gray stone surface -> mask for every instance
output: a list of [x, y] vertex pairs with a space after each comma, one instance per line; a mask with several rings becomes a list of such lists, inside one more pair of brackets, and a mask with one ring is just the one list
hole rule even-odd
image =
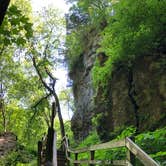
[[[99, 134], [102, 138], [109, 136], [110, 133], [118, 129], [122, 129], [124, 126], [128, 126], [132, 125], [137, 126], [137, 120], [139, 124], [139, 130], [142, 131], [152, 129], [166, 124], [164, 120], [166, 116], [166, 56], [160, 54], [138, 57], [133, 64], [131, 69], [132, 73], [132, 81], [129, 81], [129, 70], [126, 66], [122, 66], [114, 70], [111, 77], [109, 87], [107, 87], [107, 103], [102, 103], [101, 99], [103, 91], [100, 87], [98, 92], [93, 88], [92, 81], [92, 70], [95, 60], [97, 54], [96, 50], [98, 47], [98, 41], [97, 37], [87, 43], [87, 49], [83, 54], [78, 66], [74, 71], [71, 76], [73, 83], [73, 90], [74, 94], [76, 111], [72, 119], [71, 126], [73, 132], [76, 140], [80, 140], [86, 137], [93, 128], [91, 120], [96, 115], [103, 112], [103, 118], [99, 122], [97, 130]], [[136, 111], [135, 107], [138, 107]]]

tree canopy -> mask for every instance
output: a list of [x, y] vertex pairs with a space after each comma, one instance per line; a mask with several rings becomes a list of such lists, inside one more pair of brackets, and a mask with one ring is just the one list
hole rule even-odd
[[[51, 110], [53, 99], [55, 97], [57, 105], [58, 99], [55, 88], [56, 79], [54, 73], [63, 60], [63, 56], [58, 56], [58, 49], [62, 46], [60, 46], [64, 39], [64, 20], [60, 15], [58, 9], [49, 8], [45, 8], [38, 13], [38, 17], [32, 14], [32, 8], [30, 2], [26, 0], [20, 0], [18, 1], [12, 0], [4, 18], [2, 25], [0, 27], [0, 83], [1, 87], [0, 96], [0, 132], [12, 132], [16, 134], [18, 138], [18, 142], [25, 148], [31, 151], [36, 151], [37, 143], [44, 135], [47, 131], [48, 126], [51, 125]], [[58, 115], [62, 117], [60, 107], [58, 110]], [[61, 118], [61, 126], [63, 122]]]

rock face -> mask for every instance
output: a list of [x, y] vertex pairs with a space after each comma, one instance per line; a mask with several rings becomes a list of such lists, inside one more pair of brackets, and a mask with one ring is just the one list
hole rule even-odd
[[14, 150], [15, 146], [16, 148], [17, 137], [12, 133], [7, 132], [7, 133], [0, 134], [0, 158], [2, 157], [9, 152], [13, 150]]
[[165, 62], [166, 64], [165, 55], [154, 55], [150, 56], [146, 56], [137, 58], [131, 69], [125, 70], [123, 67], [119, 70], [114, 71], [111, 83], [112, 95], [113, 106], [112, 104], [113, 123], [114, 129], [121, 126], [126, 125], [133, 125], [137, 126], [139, 131], [149, 130], [150, 129], [154, 129], [160, 126], [165, 124], [164, 119], [166, 116], [166, 104], [165, 106], [166, 98], [166, 74], [165, 76], [166, 69]]
[[73, 81], [73, 90], [75, 101], [75, 106], [77, 110], [72, 118], [72, 123], [71, 123], [75, 138], [80, 140], [81, 139], [82, 139], [88, 135], [92, 128], [92, 125], [91, 120], [93, 116], [94, 112], [94, 105], [93, 101], [94, 91], [92, 83], [92, 79], [91, 70], [96, 57], [97, 41], [96, 39], [96, 42], [91, 44], [91, 50], [86, 52], [81, 56], [77, 69], [72, 73], [70, 73], [70, 76]]
[[[138, 131], [142, 131], [152, 129], [152, 130], [163, 125], [165, 125], [166, 111], [166, 56], [160, 54], [138, 57], [131, 68], [121, 67], [113, 71], [112, 76], [108, 89], [107, 99], [107, 103], [102, 103], [101, 99], [102, 89], [98, 93], [93, 89], [92, 80], [92, 74], [91, 70], [93, 67], [96, 56], [97, 40], [93, 40], [96, 42], [90, 44], [91, 45], [87, 51], [83, 53], [80, 59], [78, 66], [71, 75], [73, 82], [73, 89], [75, 100], [76, 111], [72, 119], [72, 128], [75, 138], [80, 140], [87, 136], [92, 129], [92, 118], [98, 114], [103, 113], [102, 118], [99, 119], [98, 124], [97, 131], [101, 138], [109, 138], [110, 133], [125, 126], [133, 125], [137, 127]], [[95, 96], [97, 100], [93, 100]]]
[[139, 118], [139, 129], [141, 130], [152, 129], [166, 124], [165, 117], [166, 119], [166, 65], [166, 56], [164, 55], [156, 55], [152, 56], [145, 56], [144, 58], [140, 58], [137, 60], [135, 65], [133, 69], [133, 83], [135, 90], [136, 94], [134, 96], [138, 106], [139, 106], [138, 112]]

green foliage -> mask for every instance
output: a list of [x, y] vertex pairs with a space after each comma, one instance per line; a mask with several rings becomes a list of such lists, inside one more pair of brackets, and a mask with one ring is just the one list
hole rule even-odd
[[68, 34], [66, 40], [66, 45], [68, 48], [67, 57], [69, 68], [70, 71], [74, 70], [73, 69], [80, 59], [80, 56], [83, 50], [82, 48], [82, 44], [79, 42], [81, 41], [80, 38], [80, 33], [76, 32], [72, 32], [69, 36]]
[[[141, 133], [135, 137], [136, 144], [137, 144], [147, 153], [152, 157], [159, 163], [162, 165], [164, 165], [166, 153], [165, 145], [166, 143], [165, 136], [166, 138], [166, 132], [165, 128], [164, 128], [151, 132]], [[116, 148], [114, 149], [103, 150], [99, 150], [95, 152], [95, 159], [110, 160], [120, 160], [125, 159], [126, 155], [126, 148]], [[100, 144], [101, 142], [96, 132], [93, 132], [82, 142], [78, 145], [77, 144], [77, 148], [85, 147], [89, 147], [91, 145]], [[133, 136], [135, 133], [135, 127], [131, 127], [133, 126], [125, 128], [122, 131], [114, 140], [119, 140], [124, 138], [127, 137]], [[88, 159], [90, 158], [90, 154], [86, 153], [82, 153], [84, 154], [79, 154], [79, 159]]]
[[155, 153], [157, 154], [151, 154], [150, 156], [155, 160], [161, 165], [164, 166], [165, 165], [166, 151], [161, 151], [159, 152]]
[[[136, 57], [144, 55], [150, 55], [156, 52], [164, 52], [166, 44], [165, 37], [166, 39], [166, 34], [164, 29], [166, 21], [165, 19], [166, 1], [150, 0], [145, 0], [141, 1], [137, 0], [133, 2], [132, 0], [126, 0], [117, 2], [105, 0], [106, 1], [94, 1], [87, 0], [83, 1], [79, 1], [74, 5], [69, 14], [70, 15], [75, 15], [75, 18], [83, 18], [83, 16], [88, 16], [84, 18], [86, 21], [79, 22], [74, 28], [68, 30], [71, 32], [67, 35], [67, 40], [66, 44], [67, 50], [67, 57], [69, 64], [69, 68], [71, 71], [75, 69], [75, 65], [80, 61], [80, 55], [85, 52], [88, 48], [87, 42], [90, 46], [91, 41], [93, 41], [94, 30], [96, 34], [100, 33], [101, 37], [100, 47], [97, 52], [105, 52], [108, 57], [108, 59], [104, 66], [101, 67], [97, 61], [95, 64], [93, 70], [93, 80], [95, 88], [102, 87], [106, 92], [110, 80], [112, 76], [112, 71], [116, 68], [121, 66], [130, 67]], [[105, 22], [103, 28], [100, 26]]]
[[[95, 152], [95, 159], [107, 160], [111, 160], [115, 159], [113, 160], [121, 159], [125, 157], [125, 152], [126, 152], [125, 148], [120, 148], [122, 149], [116, 148], [115, 149], [107, 150], [99, 150]], [[96, 132], [92, 132], [89, 136], [78, 145], [77, 144], [77, 148], [85, 147], [89, 147], [91, 145], [100, 144], [101, 142], [99, 138], [99, 137]], [[79, 158], [82, 159], [89, 159], [90, 155], [91, 154], [85, 153], [81, 154], [79, 154]]]
[[104, 51], [109, 58], [104, 67], [101, 67], [96, 64], [93, 70], [93, 78], [95, 86], [102, 86], [103, 90], [108, 85], [108, 81], [111, 77], [111, 74], [115, 67], [125, 66], [130, 67], [135, 57], [145, 55], [150, 55], [156, 52], [163, 52], [165, 48], [166, 41], [165, 40], [166, 34], [164, 28], [166, 21], [166, 15], [164, 11], [166, 10], [166, 1], [150, 0], [145, 0], [141, 1], [137, 0], [133, 1], [131, 0], [125, 0], [116, 3], [108, 7], [110, 11], [113, 10], [113, 15], [107, 18], [108, 20], [108, 24], [101, 34], [102, 38], [101, 42], [101, 46], [98, 51]]
[[[19, 141], [29, 149], [36, 150], [37, 148], [37, 141], [40, 140], [43, 135], [43, 133], [47, 131], [47, 125], [45, 121], [49, 119], [50, 111], [49, 100], [44, 100], [34, 108], [34, 106], [47, 92], [43, 87], [33, 67], [31, 60], [32, 55], [36, 57], [39, 69], [43, 71], [46, 67], [52, 72], [55, 68], [57, 64], [57, 50], [63, 37], [64, 26], [64, 20], [59, 16], [59, 12], [55, 9], [44, 9], [39, 13], [39, 17], [34, 20], [30, 17], [32, 13], [30, 3], [28, 0], [13, 0], [7, 12], [3, 23], [0, 29], [0, 67], [1, 73], [0, 78], [0, 82], [3, 86], [5, 105], [5, 114], [7, 122], [7, 131], [13, 131], [18, 137]], [[48, 80], [46, 72], [41, 72], [43, 78]], [[0, 122], [3, 120], [2, 116], [0, 113]], [[0, 132], [3, 126], [0, 123]], [[33, 45], [35, 49], [31, 49]], [[33, 28], [31, 27], [33, 22]]]
[[96, 132], [92, 132], [94, 133], [89, 134], [89, 136], [79, 144], [79, 147], [84, 147], [92, 145], [93, 142], [93, 144], [97, 144], [101, 141], [100, 140]]
[[[32, 21], [35, 21], [28, 17], [31, 15], [31, 11], [30, 2], [27, 0], [13, 0], [11, 5], [9, 8], [2, 25], [0, 29], [0, 82], [3, 86], [5, 109], [5, 114], [7, 129], [7, 131], [11, 131], [17, 135], [18, 141], [21, 145], [26, 146], [26, 153], [30, 153], [37, 150], [37, 141], [41, 140], [42, 136], [47, 130], [46, 118], [49, 118], [51, 107], [50, 109], [48, 100], [43, 100], [40, 105], [35, 108], [32, 107], [45, 95], [45, 89], [42, 87], [38, 77], [34, 70], [34, 69], [30, 60], [31, 55], [35, 54], [39, 63], [40, 70], [47, 66], [50, 70], [54, 69], [55, 65], [55, 54], [59, 45], [61, 39], [61, 34], [63, 30], [62, 26], [64, 22], [60, 19], [56, 10], [51, 10], [45, 11], [41, 17], [39, 22], [34, 24], [32, 28]], [[22, 162], [27, 161], [19, 157], [21, 153], [25, 156], [23, 151], [20, 152], [14, 152], [10, 154], [4, 160], [5, 163], [10, 162], [14, 165], [16, 160]], [[2, 124], [3, 120], [2, 114], [0, 111], [0, 132], [3, 132]], [[30, 52], [32, 45], [36, 46], [35, 52]], [[46, 53], [41, 54], [46, 45], [48, 48]], [[44, 79], [47, 77], [42, 72]], [[21, 11], [25, 9], [28, 11]], [[45, 54], [48, 54], [47, 58]], [[44, 19], [44, 15], [46, 19], [48, 20]], [[43, 61], [43, 56], [45, 58]], [[29, 160], [27, 163], [31, 161]]]
[[105, 61], [105, 65], [101, 67], [99, 64], [98, 60], [96, 60], [96, 62], [92, 70], [92, 74], [93, 84], [95, 88], [99, 88], [99, 84], [101, 86], [103, 90], [105, 89], [105, 91], [102, 92], [104, 93], [102, 94], [107, 93], [107, 90], [109, 82], [110, 81], [112, 72], [111, 73], [113, 66], [112, 68], [112, 63], [110, 63], [110, 58], [106, 63]]
[[166, 142], [166, 128], [161, 128], [163, 129], [159, 129], [153, 132], [149, 132], [140, 134], [136, 137], [136, 143], [145, 151], [149, 154], [155, 159], [161, 163], [162, 166], [162, 164], [165, 160], [166, 154], [166, 146], [165, 148]]
[[31, 151], [27, 151], [24, 147], [18, 144], [16, 150], [14, 150], [11, 152], [5, 155], [5, 156], [1, 158], [0, 163], [1, 166], [15, 166], [27, 163], [29, 163], [37, 156], [35, 156], [36, 154], [35, 153]]
[[18, 9], [18, 7], [14, 5], [11, 5], [8, 10], [2, 25], [0, 28], [0, 48], [3, 49], [5, 48], [3, 47], [11, 46], [9, 45], [15, 44], [18, 46], [24, 46], [26, 42], [26, 40], [32, 37], [32, 33], [33, 33], [32, 29], [32, 25], [29, 20], [29, 18], [22, 14], [22, 11]]
[[[37, 143], [47, 131], [47, 127], [51, 112], [50, 103], [53, 101], [49, 98], [43, 99], [40, 103], [40, 99], [44, 97], [48, 91], [42, 85], [31, 61], [33, 56], [36, 58], [36, 61], [44, 81], [49, 82], [48, 75], [45, 70], [47, 69], [51, 72], [55, 72], [58, 62], [58, 49], [63, 39], [64, 31], [64, 19], [60, 18], [60, 13], [55, 9], [52, 8], [48, 9], [44, 9], [39, 13], [39, 17], [34, 19], [30, 18], [32, 12], [29, 0], [12, 0], [11, 4], [9, 7], [2, 25], [0, 29], [0, 85], [3, 85], [3, 98], [5, 105], [5, 118], [7, 127], [7, 131], [13, 132], [17, 137], [20, 144], [27, 149], [20, 147], [15, 151], [9, 153], [4, 159], [0, 161], [0, 165], [37, 165], [37, 161], [34, 161], [34, 157], [37, 158], [34, 153], [37, 149]], [[3, 132], [3, 117], [0, 110], [0, 132]], [[58, 123], [56, 123], [57, 130], [60, 131]]]
[[[154, 132], [149, 132], [141, 134], [138, 136], [137, 137], [137, 141], [140, 146], [141, 144], [141, 147], [145, 149], [148, 153], [156, 153], [160, 151], [166, 151], [166, 147], [164, 146], [166, 143], [165, 136], [166, 138], [166, 128], [162, 128], [164, 129], [159, 129]], [[154, 145], [156, 148], [155, 150], [153, 147]], [[150, 147], [152, 148], [149, 148]]]
[[136, 128], [132, 126], [126, 128], [125, 129], [125, 126], [121, 133], [117, 136], [117, 139], [121, 139], [127, 137], [129, 137], [135, 134], [136, 130]]
[[80, 56], [88, 49], [88, 45], [93, 38], [92, 34], [96, 34], [101, 31], [101, 29], [105, 26], [106, 22], [106, 10], [107, 0], [98, 0], [100, 1], [95, 0], [91, 1], [87, 0], [82, 1], [80, 0], [77, 3], [72, 6], [68, 15], [69, 16], [69, 20], [67, 23], [67, 31], [69, 32], [67, 35], [66, 41], [67, 53], [67, 58], [69, 65], [69, 70], [72, 71], [76, 68], [76, 64], [80, 61]]
[[94, 27], [97, 28], [102, 28], [100, 27], [103, 22], [104, 22], [106, 18], [105, 19], [107, 11], [106, 5], [107, 7], [108, 3], [108, 0], [87, 0], [81, 1], [82, 0], [78, 1], [78, 6], [81, 10], [89, 15], [88, 24], [90, 26], [94, 28]]

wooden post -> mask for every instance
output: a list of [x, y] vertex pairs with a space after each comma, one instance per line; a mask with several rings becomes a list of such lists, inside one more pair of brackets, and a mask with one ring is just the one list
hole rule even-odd
[[47, 140], [46, 147], [46, 162], [51, 162], [52, 164], [53, 154], [53, 144], [54, 136], [54, 132], [53, 128], [49, 127], [48, 130]]
[[57, 138], [56, 131], [54, 131], [53, 145], [52, 149], [53, 147], [53, 161], [52, 159], [53, 163], [53, 166], [57, 166], [57, 149], [56, 140]]
[[41, 158], [42, 146], [42, 142], [40, 141], [38, 141], [38, 166], [41, 166]]
[[51, 122], [51, 128], [54, 128], [54, 120], [56, 113], [56, 105], [54, 101], [52, 104], [52, 109]]
[[47, 140], [46, 147], [46, 162], [48, 162], [52, 163], [53, 161], [53, 150], [54, 136], [54, 127], [53, 129], [54, 125], [54, 120], [56, 112], [56, 106], [54, 101], [52, 104], [52, 108], [51, 123], [51, 127], [48, 128]]
[[[134, 166], [135, 164], [135, 156], [128, 148], [127, 151], [127, 155], [126, 153], [127, 157], [127, 160]], [[135, 142], [135, 138], [134, 137], [130, 137], [130, 139], [134, 142]]]
[[[78, 153], [75, 153], [75, 161], [79, 160], [78, 159]], [[78, 163], [76, 163], [73, 165], [78, 166]]]
[[[95, 156], [95, 151], [90, 151], [90, 160], [94, 160]], [[90, 166], [93, 166], [93, 164], [90, 164]]]

